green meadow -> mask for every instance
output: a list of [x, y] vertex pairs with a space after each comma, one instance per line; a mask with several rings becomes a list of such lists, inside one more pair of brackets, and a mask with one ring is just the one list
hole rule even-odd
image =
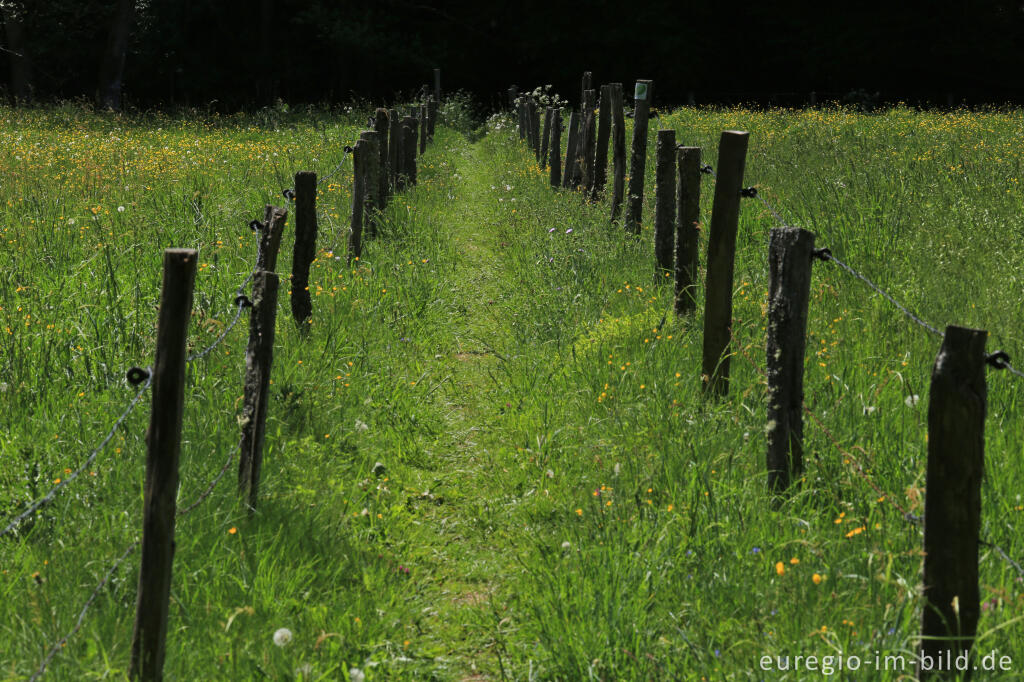
[[[776, 509], [766, 494], [765, 322], [768, 284], [767, 237], [777, 220], [759, 200], [743, 202], [737, 242], [731, 391], [723, 400], [701, 395], [702, 284], [694, 316], [674, 316], [672, 282], [655, 277], [653, 255], [654, 129], [670, 127], [715, 166], [719, 134], [730, 128], [751, 132], [745, 178], [788, 222], [816, 232], [817, 241], [930, 323], [988, 329], [988, 350], [1004, 349], [1024, 369], [1024, 191], [1024, 114], [1017, 110], [923, 112], [901, 107], [869, 115], [838, 107], [815, 110], [679, 109], [652, 119], [643, 231], [637, 239], [609, 220], [608, 200], [590, 204], [577, 192], [552, 190], [507, 115], [471, 124], [462, 99], [452, 99], [420, 165], [418, 185], [392, 199], [358, 262], [346, 262], [353, 170], [343, 148], [357, 138], [368, 111], [275, 108], [247, 115], [99, 114], [74, 105], [0, 111], [0, 527], [83, 465], [139, 390], [124, 380], [127, 369], [152, 365], [164, 247], [199, 250], [189, 353], [211, 345], [235, 318], [234, 295], [256, 262], [256, 236], [247, 227], [305, 169], [319, 173], [319, 243], [309, 282], [314, 311], [307, 334], [297, 330], [282, 286], [259, 505], [251, 517], [240, 504], [233, 467], [205, 501], [177, 523], [165, 675], [174, 680], [895, 680], [913, 677], [921, 610], [922, 528], [904, 517], [923, 514], [930, 373], [940, 342], [834, 263], [814, 262], [805, 379], [805, 478]], [[27, 680], [65, 634], [113, 563], [140, 537], [149, 399], [146, 393], [94, 460], [45, 507], [0, 542], [0, 680]], [[247, 314], [217, 347], [187, 368], [179, 509], [196, 500], [238, 448]], [[990, 369], [981, 536], [1018, 563], [1024, 560], [1023, 379]], [[127, 678], [138, 569], [136, 549], [99, 589], [78, 630], [52, 657], [43, 679], [91, 680]], [[991, 546], [980, 547], [981, 618], [974, 651], [1013, 661], [997, 679], [1017, 679], [1024, 668], [1024, 573]], [[293, 232], [290, 214], [277, 271], [290, 273]], [[702, 222], [709, 223], [714, 179], [703, 176]], [[818, 671], [792, 669], [796, 656], [816, 657]]]

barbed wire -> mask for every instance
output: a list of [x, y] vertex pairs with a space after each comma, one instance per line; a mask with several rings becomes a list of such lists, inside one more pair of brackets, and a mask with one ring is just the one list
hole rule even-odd
[[79, 477], [93, 462], [99, 453], [109, 442], [117, 430], [134, 409], [150, 386], [152, 381], [152, 372], [148, 369], [142, 371], [146, 373], [143, 384], [127, 407], [118, 418], [102, 440], [91, 452], [83, 464], [66, 478], [59, 480], [61, 481], [45, 495], [16, 517], [0, 532], [0, 537], [5, 536], [16, 528], [26, 519], [42, 507], [52, 502], [58, 492]]
[[141, 539], [137, 539], [132, 543], [126, 549], [114, 563], [96, 586], [80, 611], [76, 623], [72, 629], [55, 643], [51, 647], [37, 669], [29, 679], [29, 682], [37, 681], [43, 674], [47, 666], [53, 658], [80, 629], [84, 621], [85, 615], [105, 586], [119, 567], [127, 558], [141, 543]]
[[206, 488], [192, 504], [185, 508], [177, 510], [176, 514], [179, 518], [187, 515], [207, 499], [233, 463], [236, 452], [240, 452], [241, 446], [241, 441], [238, 446], [231, 452], [222, 468]]

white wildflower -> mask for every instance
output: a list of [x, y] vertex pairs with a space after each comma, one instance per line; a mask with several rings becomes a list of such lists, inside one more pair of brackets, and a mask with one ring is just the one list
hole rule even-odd
[[276, 630], [273, 636], [273, 640], [276, 645], [280, 647], [283, 647], [290, 643], [293, 638], [292, 632], [286, 628], [281, 628]]

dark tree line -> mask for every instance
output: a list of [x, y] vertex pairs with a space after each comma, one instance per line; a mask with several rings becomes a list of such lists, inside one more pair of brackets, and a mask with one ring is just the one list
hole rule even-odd
[[445, 89], [468, 89], [486, 103], [498, 103], [500, 93], [513, 83], [523, 89], [548, 83], [575, 102], [580, 72], [591, 69], [597, 83], [653, 77], [659, 102], [803, 101], [815, 90], [823, 99], [854, 91], [879, 92], [882, 99], [930, 102], [1022, 102], [1024, 93], [1020, 78], [1005, 80], [1001, 73], [1018, 69], [1024, 55], [1024, 4], [1019, 0], [958, 0], [834, 3], [788, 0], [758, 3], [657, 0], [627, 4], [605, 0], [569, 3], [532, 0], [452, 1], [429, 0], [0, 0], [4, 28], [0, 62], [7, 101], [88, 98], [105, 107], [197, 106], [229, 109], [262, 106], [281, 98], [290, 102], [340, 102], [356, 96], [380, 101], [429, 82], [433, 66], [442, 68]]

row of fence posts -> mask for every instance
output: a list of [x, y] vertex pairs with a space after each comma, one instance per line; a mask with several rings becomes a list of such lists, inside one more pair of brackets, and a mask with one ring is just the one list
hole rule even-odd
[[[141, 558], [131, 653], [131, 679], [162, 680], [171, 583], [185, 381], [187, 331], [190, 321], [198, 254], [195, 249], [165, 249], [155, 359], [152, 369], [152, 412], [146, 437], [147, 454]], [[416, 160], [434, 135], [440, 91], [440, 71], [435, 69], [435, 95], [410, 108], [400, 119], [398, 109], [377, 109], [369, 130], [362, 132], [353, 148], [353, 192], [348, 248], [349, 263], [361, 256], [365, 226], [367, 238], [374, 236], [390, 196], [416, 184]], [[238, 305], [251, 305], [249, 339], [245, 357], [245, 377], [238, 470], [238, 492], [250, 515], [256, 510], [263, 455], [280, 278], [276, 271], [277, 257], [287, 217], [286, 209], [267, 205], [263, 222], [254, 221], [249, 226], [261, 233], [251, 299], [239, 298]], [[285, 190], [285, 197], [295, 200], [295, 237], [291, 281], [291, 311], [300, 330], [306, 331], [312, 319], [312, 303], [308, 288], [310, 265], [315, 259], [318, 233], [316, 212], [317, 176], [311, 171], [296, 173], [294, 189]]]
[[[928, 411], [928, 453], [924, 523], [924, 603], [921, 634], [921, 660], [933, 662], [931, 670], [921, 666], [920, 678], [928, 678], [940, 666], [967, 654], [974, 640], [980, 609], [978, 570], [986, 401], [985, 365], [995, 364], [985, 350], [986, 331], [948, 325], [933, 368]], [[677, 145], [674, 129], [657, 130], [654, 236], [655, 276], [659, 282], [675, 274], [675, 311], [679, 316], [694, 312], [698, 253], [701, 174], [714, 174], [716, 179], [708, 239], [701, 380], [703, 393], [723, 398], [729, 391], [735, 256], [741, 197], [757, 197], [755, 188], [742, 188], [749, 132], [724, 130], [719, 141], [717, 171], [702, 165], [701, 148]], [[766, 342], [768, 396], [767, 417], [767, 486], [774, 507], [803, 476], [803, 374], [812, 259], [829, 260], [828, 249], [815, 249], [815, 235], [800, 227], [772, 228], [769, 243], [769, 294]], [[625, 148], [622, 84], [602, 85], [594, 137], [594, 92], [589, 71], [582, 78], [582, 113], [571, 112], [564, 170], [561, 161], [561, 109], [547, 107], [542, 128], [532, 97], [519, 97], [516, 87], [509, 88], [509, 103], [517, 107], [520, 138], [528, 143], [540, 164], [548, 163], [551, 187], [582, 189], [588, 201], [599, 200], [605, 184], [609, 139], [613, 155], [611, 219], [617, 221], [623, 199]], [[638, 80], [635, 85], [634, 127], [624, 228], [631, 234], [640, 234], [652, 80]]]

